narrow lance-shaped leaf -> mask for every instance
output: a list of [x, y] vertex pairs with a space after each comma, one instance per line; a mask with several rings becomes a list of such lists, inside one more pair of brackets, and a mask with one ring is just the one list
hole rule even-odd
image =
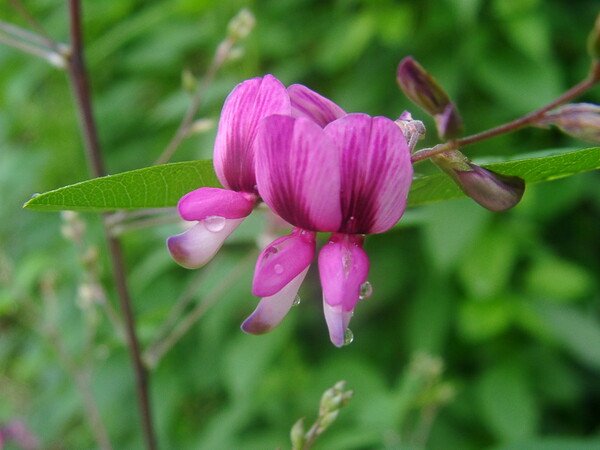
[[[583, 150], [555, 152], [549, 155], [547, 151], [539, 152], [539, 156], [535, 156], [522, 159], [480, 165], [485, 168], [504, 175], [517, 176], [525, 180], [527, 185], [548, 181], [598, 169], [600, 168], [600, 146]], [[440, 173], [433, 175], [414, 178], [408, 201], [408, 206], [414, 206], [458, 198], [466, 196], [447, 175]]]
[[[210, 160], [196, 161], [161, 165], [90, 180], [64, 187], [35, 196], [24, 205], [27, 209], [47, 211], [73, 210], [78, 211], [107, 211], [119, 209], [134, 209], [164, 207], [174, 207], [184, 194], [200, 187], [220, 187]], [[540, 151], [540, 156], [482, 165], [481, 166], [502, 174], [519, 176], [529, 184], [548, 181], [600, 168], [600, 147], [581, 150], [550, 153]], [[415, 178], [409, 195], [408, 206], [413, 206], [464, 197], [464, 193], [443, 173]]]
[[168, 207], [176, 206], [180, 198], [185, 194], [200, 187], [221, 187], [213, 168], [212, 160], [197, 161], [174, 163], [150, 167], [98, 178], [85, 181], [33, 196], [24, 206], [29, 209], [47, 211], [73, 210], [78, 211], [109, 211], [119, 209], [134, 209]]

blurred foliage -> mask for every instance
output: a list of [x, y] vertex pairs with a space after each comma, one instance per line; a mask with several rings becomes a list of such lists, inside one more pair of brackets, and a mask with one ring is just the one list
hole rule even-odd
[[[314, 448], [339, 449], [401, 448], [420, 449], [571, 450], [600, 448], [600, 387], [599, 259], [600, 179], [596, 171], [528, 188], [521, 204], [508, 213], [493, 214], [464, 199], [408, 210], [399, 229], [367, 239], [374, 296], [358, 306], [352, 324], [356, 342], [340, 350], [330, 345], [321, 311], [317, 273], [312, 270], [301, 294], [303, 300], [278, 329], [265, 337], [246, 336], [237, 327], [256, 304], [249, 292], [256, 238], [264, 231], [260, 218], [248, 222], [210, 265], [197, 272], [186, 271], [171, 262], [163, 240], [180, 229], [174, 222], [124, 233], [129, 278], [142, 345], [149, 350], [175, 303], [190, 292], [184, 313], [206, 301], [206, 311], [152, 370], [152, 399], [160, 444], [164, 448], [259, 449], [289, 446], [289, 430], [298, 418], [312, 414], [323, 391], [343, 378], [356, 394]], [[216, 119], [225, 96], [238, 81], [271, 72], [287, 84], [303, 83], [338, 102], [345, 110], [395, 117], [408, 108], [433, 131], [433, 122], [402, 97], [395, 81], [396, 66], [402, 57], [412, 54], [445, 87], [459, 107], [469, 133], [507, 121], [547, 103], [585, 76], [589, 64], [584, 41], [598, 11], [597, 1], [483, 0], [387, 0], [147, 1], [125, 0], [117, 2], [84, 2], [87, 49], [101, 138], [111, 174], [147, 166], [157, 159], [175, 131], [190, 98], [180, 84], [184, 70], [202, 76], [232, 16], [245, 5], [254, 12], [258, 26], [239, 48], [244, 54], [225, 65], [206, 94], [199, 116]], [[0, 191], [0, 424], [21, 419], [49, 450], [97, 447], [74, 376], [84, 374], [114, 448], [141, 447], [130, 366], [125, 345], [90, 287], [102, 282], [111, 305], [115, 299], [98, 216], [82, 215], [86, 230], [79, 240], [62, 238], [60, 215], [20, 209], [30, 195], [89, 178], [66, 75], [46, 63], [7, 47], [0, 47]], [[489, 140], [466, 149], [468, 156], [483, 160], [560, 147], [584, 148], [583, 144], [553, 131], [531, 129]], [[51, 35], [65, 42], [68, 26], [64, 1], [23, 2]], [[180, 161], [210, 157], [215, 129], [187, 138], [174, 159]], [[0, 19], [27, 27], [22, 17], [5, 1], [0, 7]], [[599, 103], [600, 93], [597, 88], [580, 100]], [[424, 174], [435, 170], [425, 161], [416, 168]], [[422, 145], [435, 145], [435, 132]]]

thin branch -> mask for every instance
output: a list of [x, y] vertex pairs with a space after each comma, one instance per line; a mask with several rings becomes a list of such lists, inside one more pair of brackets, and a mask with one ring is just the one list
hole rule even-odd
[[236, 41], [230, 37], [225, 38], [218, 47], [207, 71], [198, 85], [191, 99], [191, 101], [181, 122], [175, 134], [159, 158], [155, 161], [155, 165], [164, 164], [168, 162], [184, 140], [189, 134], [190, 129], [193, 124], [195, 116], [202, 103], [204, 94], [214, 79], [218, 71], [227, 59]]
[[42, 58], [55, 67], [64, 68], [65, 64], [65, 59], [62, 54], [33, 45], [29, 43], [12, 37], [8, 35], [0, 34], [0, 43], [7, 45], [29, 54]]
[[41, 25], [28, 11], [22, 4], [19, 0], [8, 0], [12, 5], [21, 15], [37, 32], [48, 47], [60, 53], [60, 46], [46, 31]]
[[97, 443], [102, 450], [112, 450], [112, 446], [92, 391], [90, 376], [92, 367], [91, 353], [88, 348], [84, 350], [86, 363], [82, 368], [78, 366], [67, 349], [60, 335], [55, 316], [57, 302], [53, 279], [46, 277], [41, 284], [42, 297], [44, 304], [43, 316], [46, 321], [45, 325], [37, 328], [44, 338], [52, 344], [66, 371], [74, 381], [77, 389], [82, 398], [85, 414]]
[[[93, 113], [87, 72], [84, 59], [80, 0], [68, 0], [70, 23], [70, 35], [72, 48], [68, 66], [68, 71], [77, 104], [82, 132], [89, 163], [94, 176], [99, 177], [106, 174]], [[125, 275], [124, 261], [120, 242], [117, 238], [112, 237], [105, 225], [105, 229], [117, 292], [124, 320], [127, 342], [135, 376], [136, 388], [142, 429], [146, 446], [150, 450], [155, 450], [157, 446], [152, 425], [148, 374], [142, 363], [140, 348], [136, 333], [135, 322]]]
[[[151, 367], [156, 367], [164, 356], [179, 340], [208, 310], [230, 287], [234, 282], [242, 276], [256, 258], [255, 252], [251, 250], [231, 271], [227, 276], [222, 278], [218, 285], [199, 302], [190, 313], [181, 320], [163, 340], [156, 341], [144, 355], [144, 361]], [[191, 298], [186, 298], [182, 296], [180, 302], [187, 306]], [[175, 313], [180, 314], [184, 308], [180, 304], [175, 307]], [[171, 317], [168, 321], [170, 325], [175, 320]]]
[[600, 80], [600, 62], [593, 61], [589, 74], [584, 80], [571, 88], [555, 100], [543, 107], [508, 123], [493, 128], [479, 133], [456, 140], [452, 140], [442, 144], [439, 144], [431, 148], [420, 150], [414, 153], [411, 160], [414, 163], [446, 151], [460, 148], [506, 133], [515, 131], [523, 128], [529, 126], [537, 120], [541, 118], [544, 114], [560, 105], [569, 101], [579, 96], [597, 84]]

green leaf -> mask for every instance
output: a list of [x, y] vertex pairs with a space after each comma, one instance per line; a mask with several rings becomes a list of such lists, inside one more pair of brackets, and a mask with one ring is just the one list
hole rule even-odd
[[155, 166], [89, 180], [57, 189], [43, 194], [33, 196], [24, 206], [29, 209], [47, 211], [73, 210], [80, 211], [108, 211], [118, 209], [131, 209], [169, 207], [175, 206], [180, 198], [188, 192], [201, 187], [221, 187], [213, 168], [212, 160], [199, 160], [201, 161], [184, 162]]
[[[166, 207], [176, 206], [179, 198], [188, 192], [201, 187], [221, 187], [210, 160], [175, 163], [151, 167], [85, 181], [34, 196], [24, 206], [29, 209], [47, 211], [73, 210], [78, 211], [108, 211], [118, 209], [132, 209]], [[530, 158], [482, 165], [501, 174], [521, 176], [528, 183], [538, 183], [600, 168], [600, 147], [581, 150]], [[408, 206], [413, 206], [464, 197], [462, 191], [445, 175], [441, 173], [414, 179], [409, 198]]]
[[[541, 152], [535, 156], [523, 159], [481, 165], [486, 168], [502, 174], [518, 176], [524, 179], [527, 184], [532, 184], [561, 178], [588, 171], [600, 169], [600, 147], [574, 151], [565, 151], [549, 155], [545, 152]], [[408, 206], [413, 206], [457, 198], [466, 196], [450, 178], [441, 173], [433, 175], [416, 178], [413, 182], [408, 201]]]

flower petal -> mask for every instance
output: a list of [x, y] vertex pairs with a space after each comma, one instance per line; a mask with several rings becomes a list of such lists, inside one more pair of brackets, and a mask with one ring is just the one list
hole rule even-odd
[[307, 268], [314, 258], [316, 242], [315, 233], [299, 229], [295, 229], [291, 235], [280, 237], [264, 249], [259, 256], [256, 264], [252, 291], [254, 295], [261, 297], [271, 296], [279, 291], [301, 272]]
[[220, 119], [215, 143], [214, 156], [214, 165], [218, 178], [225, 187], [238, 191], [254, 192], [255, 187], [254, 156], [254, 143], [259, 123], [261, 119], [273, 114], [291, 114], [290, 100], [285, 87], [281, 82], [271, 75], [266, 75], [262, 78], [253, 78], [238, 85], [229, 95], [224, 104]]
[[379, 233], [389, 230], [400, 218], [404, 211], [413, 173], [409, 148], [401, 130], [392, 120], [382, 117], [373, 117], [363, 114], [350, 114], [329, 124], [324, 131], [338, 145], [342, 152], [341, 161], [341, 176], [342, 208], [343, 220], [339, 232], [368, 234]]
[[347, 113], [335, 103], [315, 92], [303, 85], [295, 84], [287, 88], [290, 98], [293, 117], [305, 117], [310, 119], [323, 128], [329, 123], [336, 119], [344, 116]]
[[366, 252], [362, 249], [363, 237], [358, 235], [333, 234], [327, 245], [321, 249], [318, 259], [319, 270], [324, 299], [326, 303], [332, 306], [342, 305], [344, 311], [351, 311], [359, 300], [361, 286], [366, 282], [369, 269], [369, 261]]
[[256, 170], [258, 190], [265, 203], [286, 221], [299, 228], [314, 231], [336, 231], [340, 225], [341, 213], [339, 199], [340, 184], [339, 163], [339, 152], [334, 144], [318, 125], [308, 119], [276, 115], [265, 119], [261, 125], [257, 139], [257, 161]]
[[263, 334], [269, 332], [279, 324], [292, 307], [300, 286], [308, 271], [307, 267], [294, 278], [278, 292], [271, 296], [262, 298], [254, 312], [244, 321], [241, 327], [244, 332], [251, 334]]
[[221, 247], [224, 241], [241, 223], [244, 219], [226, 219], [222, 217], [215, 216], [199, 222], [185, 232], [168, 238], [167, 245], [172, 257], [177, 263], [186, 268], [192, 269], [201, 267], [211, 260]]
[[324, 298], [323, 305], [324, 315], [328, 328], [331, 342], [338, 347], [342, 347], [345, 343], [348, 326], [353, 314], [353, 310], [345, 311], [342, 305], [332, 306], [327, 303]]
[[232, 219], [244, 218], [252, 212], [256, 199], [256, 195], [252, 194], [224, 189], [203, 187], [195, 190], [183, 196], [178, 203], [178, 210], [182, 218], [189, 221], [202, 220], [211, 216], [217, 216]]

